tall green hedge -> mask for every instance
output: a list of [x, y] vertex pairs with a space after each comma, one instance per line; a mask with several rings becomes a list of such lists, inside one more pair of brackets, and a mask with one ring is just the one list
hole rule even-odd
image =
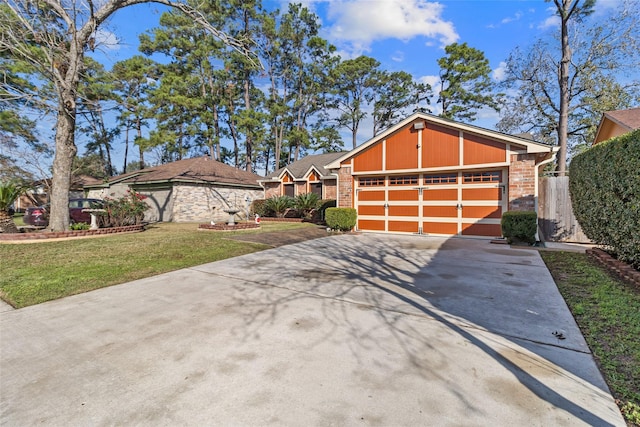
[[596, 145], [573, 158], [570, 165], [569, 186], [574, 213], [586, 235], [597, 244], [608, 247], [620, 260], [630, 263], [636, 268], [640, 268], [640, 129]]

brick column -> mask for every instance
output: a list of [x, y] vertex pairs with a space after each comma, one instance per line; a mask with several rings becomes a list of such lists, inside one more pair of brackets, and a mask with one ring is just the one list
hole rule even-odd
[[509, 169], [509, 210], [518, 211], [535, 211], [535, 165], [536, 154], [513, 154], [511, 157], [511, 163]]
[[348, 208], [352, 207], [353, 193], [353, 178], [351, 174], [351, 167], [342, 165], [338, 173], [338, 194], [339, 198], [337, 201], [337, 207], [343, 207]]

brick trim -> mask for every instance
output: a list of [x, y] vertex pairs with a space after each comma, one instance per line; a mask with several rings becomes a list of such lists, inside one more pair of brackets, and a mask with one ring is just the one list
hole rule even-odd
[[0, 241], [38, 241], [40, 240], [45, 241], [49, 239], [82, 237], [93, 236], [122, 233], [140, 232], [145, 230], [145, 224], [137, 224], [139, 225], [134, 225], [119, 227], [102, 228], [95, 230], [82, 230], [74, 231], [52, 232], [13, 233], [6, 233], [0, 234]]

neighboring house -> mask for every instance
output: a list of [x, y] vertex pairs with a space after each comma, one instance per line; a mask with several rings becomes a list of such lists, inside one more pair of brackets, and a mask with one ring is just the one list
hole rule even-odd
[[500, 220], [503, 212], [510, 210], [537, 210], [538, 176], [541, 167], [552, 160], [557, 148], [517, 136], [508, 135], [422, 113], [416, 113], [325, 166], [338, 175], [337, 203], [339, 207], [354, 207], [358, 212], [357, 230], [366, 231], [411, 233], [435, 235], [501, 236]]
[[[31, 188], [27, 190], [25, 194], [21, 195], [14, 204], [17, 211], [23, 212], [30, 207], [43, 205], [49, 202], [49, 195], [48, 190], [51, 186], [51, 179], [47, 179], [33, 182]], [[99, 179], [85, 175], [72, 176], [70, 191], [69, 192], [69, 198], [84, 198], [84, 185], [89, 185], [103, 182]]]
[[182, 160], [113, 177], [104, 183], [85, 186], [89, 197], [102, 198], [110, 197], [115, 198], [123, 196], [130, 189], [148, 197], [144, 200], [150, 207], [145, 216], [146, 221], [198, 222], [222, 222], [227, 220], [230, 215], [223, 210], [228, 209], [238, 210], [240, 216], [245, 216], [251, 202], [262, 197], [263, 191], [258, 182], [261, 177], [214, 160], [206, 156]]
[[640, 108], [632, 108], [632, 109], [608, 111], [604, 113], [599, 124], [594, 141], [594, 145], [611, 138], [619, 136], [640, 128]]
[[309, 155], [303, 158], [275, 171], [259, 181], [264, 189], [264, 198], [286, 195], [292, 197], [302, 194], [311, 193], [315, 193], [322, 199], [336, 199], [337, 177], [324, 167], [346, 153], [344, 152], [330, 153], [313, 155]]

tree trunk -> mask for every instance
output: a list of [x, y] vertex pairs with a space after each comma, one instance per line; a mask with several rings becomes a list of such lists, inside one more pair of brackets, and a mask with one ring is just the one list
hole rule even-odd
[[130, 131], [129, 125], [126, 125], [125, 132], [125, 147], [123, 165], [123, 173], [124, 175], [127, 171], [127, 161], [129, 145], [129, 129]]
[[0, 210], [0, 233], [20, 233], [12, 218], [6, 210]]
[[136, 125], [137, 135], [139, 143], [138, 142], [139, 152], [139, 168], [140, 170], [144, 169], [145, 165], [144, 160], [144, 150], [141, 144], [140, 143], [142, 136], [141, 127], [142, 125], [140, 117], [136, 118]]
[[76, 114], [75, 105], [75, 95], [70, 91], [66, 91], [61, 98], [61, 104], [57, 118], [55, 141], [56, 148], [53, 166], [53, 171], [52, 186], [50, 198], [51, 206], [51, 214], [49, 222], [49, 229], [52, 231], [64, 231], [68, 229], [69, 225], [69, 194], [71, 183], [71, 173], [73, 160], [77, 152], [77, 148], [74, 141], [74, 135]]
[[569, 66], [571, 59], [571, 50], [569, 45], [568, 26], [568, 21], [569, 15], [565, 12], [569, 6], [566, 0], [564, 6], [565, 10], [560, 12], [561, 20], [561, 39], [562, 57], [559, 69], [559, 76], [560, 98], [558, 127], [557, 131], [558, 137], [559, 149], [557, 157], [557, 168], [558, 176], [564, 176], [566, 172], [568, 128], [569, 87]]

